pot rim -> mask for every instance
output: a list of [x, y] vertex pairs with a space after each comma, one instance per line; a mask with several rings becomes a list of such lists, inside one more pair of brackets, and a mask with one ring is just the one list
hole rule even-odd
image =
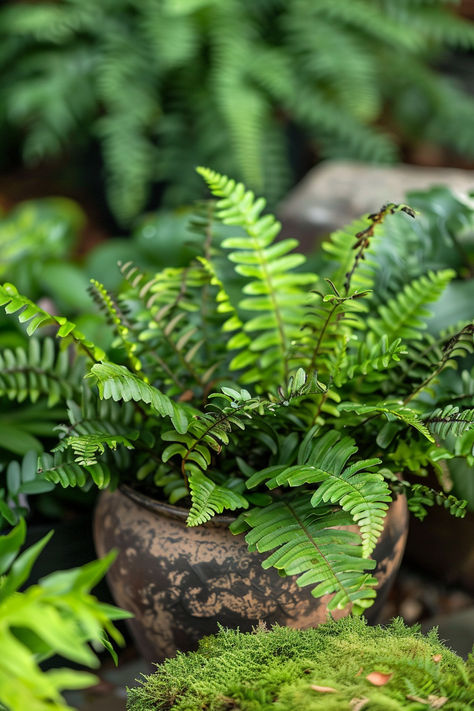
[[[137, 504], [143, 507], [157, 516], [162, 516], [181, 521], [186, 521], [190, 510], [171, 504], [162, 502], [134, 489], [134, 488], [126, 484], [120, 484], [118, 488], [121, 493]], [[236, 516], [216, 515], [209, 521], [200, 525], [209, 526], [228, 527], [232, 522], [236, 520]]]

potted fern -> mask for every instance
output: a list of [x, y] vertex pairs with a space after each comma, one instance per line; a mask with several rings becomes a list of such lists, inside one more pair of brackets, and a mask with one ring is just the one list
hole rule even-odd
[[[54, 327], [61, 343], [74, 345], [76, 362], [56, 354], [51, 340], [32, 340], [31, 352], [3, 353], [12, 397], [47, 391], [52, 402], [67, 400], [69, 422], [60, 427], [60, 441], [53, 451], [40, 457], [39, 477], [67, 486], [108, 488], [96, 511], [96, 543], [101, 554], [114, 545], [121, 552], [109, 576], [119, 604], [133, 612], [142, 650], [150, 658], [160, 658], [194, 645], [198, 637], [216, 629], [217, 622], [249, 629], [259, 618], [300, 627], [315, 625], [327, 616], [364, 612], [375, 602], [377, 584], [386, 585], [401, 557], [406, 532], [404, 492], [411, 510], [421, 516], [435, 501], [463, 516], [465, 503], [421, 484], [408, 482], [403, 474], [417, 461], [443, 474], [443, 460], [466, 453], [439, 445], [448, 430], [460, 436], [471, 426], [474, 410], [461, 410], [451, 399], [460, 382], [444, 377], [471, 349], [473, 324], [460, 324], [437, 337], [423, 336], [428, 303], [436, 301], [454, 274], [451, 270], [426, 273], [383, 302], [371, 290], [377, 265], [370, 256], [383, 236], [383, 221], [398, 211], [414, 217], [409, 206], [391, 204], [334, 234], [325, 246], [328, 258], [325, 278], [301, 270], [306, 258], [295, 251], [296, 239], [276, 240], [280, 224], [264, 211], [265, 202], [234, 181], [207, 169], [198, 169], [218, 201], [200, 209], [194, 228], [202, 232], [201, 251], [188, 266], [145, 276], [129, 261], [120, 267], [127, 285], [117, 300], [96, 280], [90, 290], [116, 334], [113, 352], [107, 355], [66, 319], [48, 314], [7, 284], [0, 288], [0, 301], [9, 313], [17, 313], [31, 335], [41, 326]], [[85, 380], [80, 384], [78, 360], [84, 364]], [[216, 221], [229, 231], [213, 230]]]

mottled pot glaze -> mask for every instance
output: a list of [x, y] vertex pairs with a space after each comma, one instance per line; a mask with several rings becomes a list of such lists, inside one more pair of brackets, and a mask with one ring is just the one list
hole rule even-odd
[[[133, 613], [135, 617], [130, 622], [131, 630], [139, 649], [148, 661], [160, 661], [175, 654], [177, 650], [187, 651], [196, 648], [198, 640], [204, 635], [216, 632], [218, 624], [247, 631], [262, 621], [269, 625], [276, 623], [302, 629], [315, 626], [325, 620], [327, 597], [318, 600], [311, 596], [309, 588], [299, 588], [292, 578], [280, 577], [275, 569], [265, 570], [261, 567], [262, 555], [248, 552], [243, 536], [235, 536], [227, 529], [232, 517], [219, 516], [204, 526], [185, 528], [186, 510], [152, 500], [126, 486], [113, 493], [106, 492], [101, 495], [95, 514], [94, 532], [97, 551], [100, 557], [112, 548], [118, 549], [118, 557], [108, 573], [108, 581], [117, 604]], [[400, 497], [390, 506], [383, 533], [373, 555], [378, 562], [375, 574], [379, 581], [378, 608], [387, 592], [400, 563], [407, 535], [407, 509], [405, 499]], [[375, 605], [367, 614], [371, 620], [377, 612]], [[343, 612], [336, 612], [335, 617], [342, 616]]]

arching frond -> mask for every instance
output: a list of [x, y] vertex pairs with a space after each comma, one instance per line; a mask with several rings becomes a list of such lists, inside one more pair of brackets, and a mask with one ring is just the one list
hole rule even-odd
[[150, 405], [154, 412], [163, 417], [170, 417], [178, 433], [185, 433], [188, 426], [188, 420], [185, 407], [173, 401], [153, 386], [148, 384], [122, 366], [111, 363], [103, 363], [92, 366], [89, 377], [94, 378], [98, 385], [101, 398], [107, 399], [111, 398], [115, 401], [122, 400], [126, 402], [133, 400], [135, 402]]
[[260, 509], [253, 509], [244, 519], [253, 529], [245, 536], [250, 549], [265, 553], [273, 551], [262, 563], [263, 568], [274, 567], [286, 575], [297, 575], [296, 583], [300, 586], [313, 585], [312, 594], [316, 597], [332, 595], [327, 610], [342, 609], [352, 604], [352, 611], [359, 614], [374, 601], [376, 579], [364, 571], [374, 569], [375, 561], [363, 559], [359, 535], [347, 530], [339, 530], [334, 527], [351, 524], [352, 518], [344, 512], [337, 512], [326, 506], [314, 508], [305, 496], [301, 496], [280, 501]]
[[0, 304], [7, 314], [16, 314], [19, 322], [28, 324], [26, 330], [28, 335], [32, 335], [40, 327], [55, 326], [57, 337], [63, 339], [65, 343], [73, 342], [80, 351], [93, 361], [98, 361], [104, 359], [105, 355], [104, 351], [87, 339], [82, 332], [78, 330], [75, 324], [69, 321], [64, 317], [51, 315], [28, 298], [20, 294], [14, 285], [7, 283], [0, 285]]

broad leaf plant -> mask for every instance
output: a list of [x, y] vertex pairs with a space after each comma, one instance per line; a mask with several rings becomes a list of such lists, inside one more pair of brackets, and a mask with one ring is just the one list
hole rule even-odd
[[[468, 368], [474, 324], [458, 323], [436, 335], [427, 334], [428, 304], [436, 302], [453, 277], [454, 270], [429, 271], [383, 297], [374, 290], [377, 275], [376, 246], [384, 243], [384, 224], [396, 212], [411, 220], [416, 216], [409, 206], [389, 204], [332, 235], [323, 246], [326, 256], [325, 277], [304, 271], [305, 256], [295, 251], [296, 239], [277, 239], [281, 224], [265, 210], [265, 202], [237, 182], [206, 168], [198, 168], [215, 199], [199, 207], [193, 225], [202, 235], [200, 253], [184, 268], [167, 268], [156, 274], [144, 274], [131, 262], [119, 265], [127, 286], [116, 297], [94, 279], [89, 290], [116, 335], [112, 352], [107, 355], [65, 318], [50, 314], [7, 284], [0, 287], [0, 304], [23, 323], [32, 337], [30, 348], [1, 352], [0, 393], [21, 401], [47, 396], [51, 406], [65, 402], [69, 420], [59, 426], [59, 442], [52, 452], [41, 455], [36, 478], [63, 485], [104, 488], [127, 482], [154, 496], [189, 508], [187, 526], [197, 526], [228, 509], [236, 514], [231, 531], [245, 536], [249, 549], [265, 554], [263, 566], [293, 576], [315, 596], [331, 595], [329, 610], [349, 606], [358, 614], [374, 602], [376, 582], [372, 554], [381, 533], [389, 504], [401, 492], [406, 492], [410, 509], [421, 518], [435, 502], [463, 516], [466, 503], [450, 495], [446, 461], [459, 456], [473, 462], [473, 377]], [[413, 475], [433, 470], [440, 480], [439, 490], [411, 481]], [[64, 349], [58, 353], [52, 344], [53, 334]], [[42, 326], [49, 334], [41, 340], [36, 333]], [[78, 363], [82, 363], [86, 377], [81, 381]], [[357, 523], [359, 532], [342, 527]]]

